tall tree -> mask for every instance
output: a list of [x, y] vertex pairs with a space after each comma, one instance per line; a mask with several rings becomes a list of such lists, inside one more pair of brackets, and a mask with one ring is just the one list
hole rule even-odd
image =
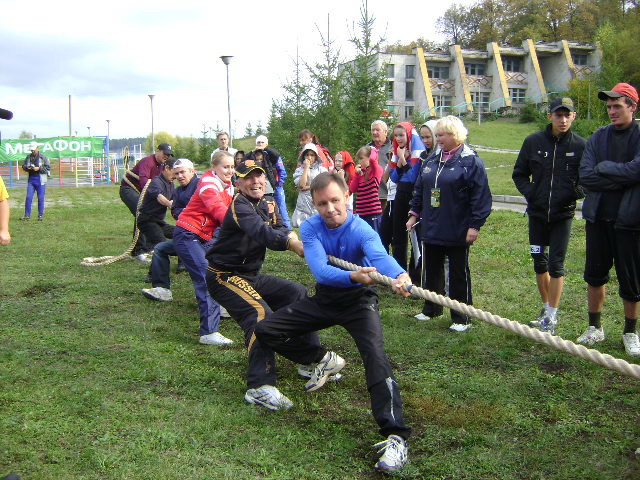
[[343, 121], [341, 110], [341, 101], [343, 94], [343, 76], [339, 70], [340, 60], [340, 51], [335, 48], [330, 29], [330, 18], [327, 14], [327, 29], [325, 35], [316, 24], [317, 30], [321, 40], [323, 54], [322, 61], [313, 65], [305, 64], [310, 78], [310, 105], [313, 115], [309, 120], [309, 128], [317, 134], [324, 145], [332, 149], [341, 145], [346, 133], [342, 127]]
[[375, 36], [374, 31], [375, 18], [371, 14], [368, 8], [368, 2], [365, 0], [360, 9], [360, 18], [357, 24], [358, 32], [354, 30], [351, 34], [350, 41], [356, 49], [356, 58], [351, 62], [346, 64], [344, 71], [344, 94], [342, 98], [344, 103], [343, 112], [349, 134], [344, 140], [343, 147], [353, 152], [369, 141], [371, 122], [379, 117], [385, 105], [386, 95], [385, 89], [386, 79], [385, 66], [378, 66], [378, 55], [381, 50], [384, 39]]
[[459, 4], [453, 3], [445, 12], [442, 17], [439, 17], [436, 22], [436, 27], [438, 31], [444, 35], [449, 43], [467, 46], [469, 39], [469, 34], [468, 30], [469, 24], [469, 9]]

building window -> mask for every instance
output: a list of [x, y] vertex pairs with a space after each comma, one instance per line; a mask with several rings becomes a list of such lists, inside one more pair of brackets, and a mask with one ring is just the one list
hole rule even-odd
[[526, 93], [526, 89], [518, 88], [509, 88], [509, 94], [513, 103], [525, 103]]
[[[490, 94], [487, 92], [471, 92], [471, 99], [474, 110], [478, 109], [483, 112], [489, 111]], [[479, 100], [479, 105], [478, 103]]]
[[387, 96], [388, 100], [393, 100], [394, 98], [394, 82], [392, 81], [388, 81], [387, 84]]
[[485, 66], [484, 64], [472, 63], [465, 63], [465, 73], [468, 75], [473, 75], [480, 76], [485, 74]]
[[438, 79], [449, 79], [449, 66], [440, 66], [432, 65], [427, 67], [429, 78]]
[[586, 66], [587, 64], [587, 58], [588, 58], [587, 54], [579, 54], [573, 53], [572, 56], [574, 65], [579, 66]]
[[413, 117], [414, 111], [414, 107], [412, 106], [405, 106], [405, 117], [406, 119], [410, 119]]
[[451, 101], [452, 97], [450, 96], [438, 95], [440, 96], [434, 96], [434, 104], [436, 111], [436, 115], [440, 117], [444, 116], [450, 113]]
[[405, 100], [409, 101], [413, 101], [414, 99], [414, 83], [412, 80], [411, 82], [407, 81], [406, 84]]
[[387, 64], [387, 77], [390, 78], [394, 78], [395, 75], [394, 64]]
[[509, 72], [521, 72], [521, 59], [518, 57], [503, 57], [502, 62], [504, 71]]
[[405, 78], [410, 79], [414, 79], [415, 77], [415, 65], [405, 65]]

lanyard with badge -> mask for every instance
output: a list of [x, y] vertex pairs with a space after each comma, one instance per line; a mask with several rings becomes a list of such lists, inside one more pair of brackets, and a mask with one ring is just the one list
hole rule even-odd
[[430, 206], [435, 208], [440, 207], [441, 201], [441, 195], [440, 188], [438, 188], [438, 178], [444, 168], [446, 161], [442, 162], [442, 149], [440, 152], [440, 157], [437, 168], [436, 172], [434, 188], [431, 189], [430, 202]]

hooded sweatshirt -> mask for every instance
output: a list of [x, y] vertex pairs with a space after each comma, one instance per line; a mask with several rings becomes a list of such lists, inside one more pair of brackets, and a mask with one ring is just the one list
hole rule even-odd
[[407, 133], [407, 143], [406, 148], [410, 153], [410, 157], [407, 161], [407, 165], [398, 168], [398, 155], [397, 157], [398, 145], [394, 135], [393, 142], [393, 156], [390, 162], [390, 179], [397, 184], [398, 190], [409, 191], [413, 191], [413, 186], [419, 173], [418, 169], [411, 169], [415, 164], [420, 162], [420, 154], [426, 149], [417, 131], [410, 122], [401, 122], [399, 125], [403, 127]]

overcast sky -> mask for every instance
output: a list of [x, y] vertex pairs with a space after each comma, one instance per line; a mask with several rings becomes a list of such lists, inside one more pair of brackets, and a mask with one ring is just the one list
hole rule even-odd
[[[220, 55], [234, 55], [230, 65], [232, 127], [238, 136], [243, 136], [247, 122], [267, 124], [272, 99], [281, 97], [281, 86], [292, 78], [297, 45], [301, 59], [311, 61], [318, 57], [321, 47], [316, 25], [326, 32], [327, 13], [331, 20], [331, 33], [345, 60], [354, 54], [347, 40], [352, 26], [359, 18], [360, 0], [327, 0], [306, 3], [290, 0], [268, 2], [249, 0], [226, 1], [184, 0], [169, 2], [145, 0], [112, 0], [105, 2], [34, 0], [0, 0], [0, 107], [14, 112], [12, 121], [0, 120], [2, 139], [17, 138], [23, 129], [41, 137], [67, 135], [69, 130], [68, 95], [72, 97], [72, 134], [85, 135], [106, 135], [109, 118], [111, 138], [146, 136], [151, 132], [150, 94], [154, 94], [154, 130], [184, 136], [199, 136], [203, 126], [228, 128], [226, 74]], [[384, 0], [369, 0], [369, 9], [376, 18], [375, 29], [391, 43], [398, 40], [408, 42], [419, 37], [439, 39], [434, 24], [451, 2], [415, 2], [414, 6], [404, 3], [401, 16], [388, 14], [391, 3]]]

